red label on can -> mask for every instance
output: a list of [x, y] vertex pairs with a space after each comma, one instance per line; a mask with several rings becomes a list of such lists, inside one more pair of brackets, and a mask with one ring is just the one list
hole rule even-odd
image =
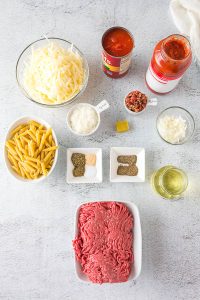
[[130, 66], [131, 60], [131, 53], [125, 56], [121, 57], [114, 57], [110, 55], [105, 51], [103, 49], [102, 54], [102, 65], [104, 73], [113, 78], [118, 78], [126, 74]]

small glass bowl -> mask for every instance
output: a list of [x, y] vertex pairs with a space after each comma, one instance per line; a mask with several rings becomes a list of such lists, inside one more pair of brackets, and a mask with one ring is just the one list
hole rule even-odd
[[[186, 190], [188, 186], [188, 178], [185, 172], [182, 170], [176, 167], [171, 165], [168, 165], [161, 168], [153, 173], [151, 179], [151, 183], [154, 191], [158, 194], [165, 199], [179, 199]], [[178, 176], [178, 180], [174, 179], [174, 176]], [[166, 183], [166, 179], [169, 185], [169, 187]], [[170, 178], [170, 183], [169, 181]], [[170, 188], [171, 185], [171, 190]]]
[[[164, 110], [158, 115], [156, 123], [157, 131], [159, 135], [163, 140], [169, 144], [174, 145], [180, 145], [186, 143], [192, 136], [194, 132], [195, 128], [195, 122], [193, 117], [190, 112], [185, 109], [181, 107], [176, 106], [172, 106]], [[185, 120], [186, 120], [187, 125], [186, 134], [184, 139], [176, 143], [172, 143], [168, 141], [163, 137], [159, 131], [159, 122], [161, 118], [165, 117], [166, 116], [170, 116], [181, 117]]]
[[[24, 95], [33, 102], [45, 107], [59, 107], [67, 105], [75, 101], [84, 91], [87, 85], [89, 76], [89, 69], [87, 61], [85, 57], [81, 51], [73, 44], [70, 42], [63, 39], [50, 37], [52, 38], [45, 39], [47, 38], [44, 38], [37, 40], [26, 47], [20, 55], [17, 62], [16, 67], [16, 79], [19, 87]], [[27, 91], [24, 85], [24, 69], [25, 63], [29, 58], [31, 54], [32, 48], [36, 49], [42, 47], [46, 45], [48, 41], [54, 42], [58, 43], [61, 47], [68, 49], [72, 47], [81, 57], [83, 61], [83, 65], [85, 73], [85, 76], [83, 84], [81, 90], [75, 95], [70, 99], [62, 103], [56, 104], [50, 104], [42, 103], [37, 100], [32, 98]]]

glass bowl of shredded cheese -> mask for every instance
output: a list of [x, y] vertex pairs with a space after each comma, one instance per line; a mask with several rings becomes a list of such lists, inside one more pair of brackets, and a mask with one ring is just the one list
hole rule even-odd
[[24, 95], [32, 101], [41, 105], [51, 107], [59, 107], [73, 102], [85, 89], [88, 83], [89, 71], [87, 60], [79, 49], [70, 42], [59, 38], [43, 38], [32, 43], [27, 47], [24, 50], [21, 54], [17, 62], [16, 69], [16, 77], [18, 84]]
[[195, 122], [193, 117], [190, 112], [189, 112], [185, 109], [181, 107], [175, 106], [168, 108], [164, 110], [158, 115], [157, 122], [157, 130], [161, 138], [165, 141], [170, 144], [176, 145], [180, 145], [186, 143], [192, 136], [194, 132], [195, 128]]

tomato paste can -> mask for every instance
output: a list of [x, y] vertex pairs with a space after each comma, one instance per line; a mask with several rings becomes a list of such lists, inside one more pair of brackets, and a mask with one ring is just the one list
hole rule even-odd
[[[132, 34], [126, 29], [122, 27], [112, 27], [109, 29], [103, 34], [102, 39], [102, 68], [104, 73], [108, 76], [112, 78], [119, 78], [124, 76], [128, 72], [131, 62], [132, 53], [134, 46], [134, 40]], [[124, 55], [112, 55], [105, 50], [105, 46], [104, 42], [107, 35], [114, 30], [119, 30], [124, 31], [127, 36], [129, 36], [129, 43], [131, 40], [130, 48], [126, 54]]]

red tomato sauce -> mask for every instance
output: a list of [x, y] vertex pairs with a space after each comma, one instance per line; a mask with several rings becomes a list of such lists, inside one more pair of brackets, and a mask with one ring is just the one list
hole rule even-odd
[[187, 52], [185, 48], [185, 43], [183, 41], [179, 40], [173, 40], [166, 42], [164, 46], [165, 51], [168, 56], [175, 60], [179, 60], [183, 59], [187, 56]]
[[110, 55], [117, 57], [125, 56], [126, 55], [130, 53], [134, 46], [133, 38], [131, 36], [125, 29], [121, 28], [114, 28], [110, 30], [109, 30], [103, 39], [103, 47], [106, 52]]

